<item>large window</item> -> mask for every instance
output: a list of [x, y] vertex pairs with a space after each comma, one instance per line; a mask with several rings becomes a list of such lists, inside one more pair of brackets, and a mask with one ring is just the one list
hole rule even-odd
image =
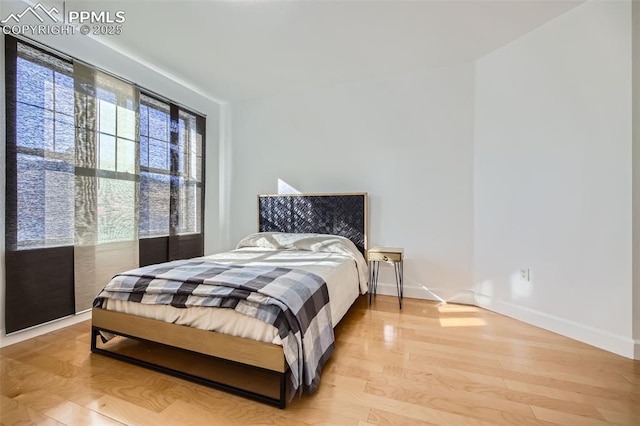
[[17, 46], [17, 58], [15, 62], [16, 85], [14, 129], [12, 133], [15, 141], [14, 150], [16, 187], [15, 209], [11, 224], [12, 232], [7, 233], [9, 250], [47, 247], [73, 244], [74, 236], [73, 218], [74, 214], [74, 160], [75, 156], [74, 97], [73, 69], [70, 63], [19, 42]]
[[6, 325], [9, 332], [88, 309], [95, 294], [115, 273], [141, 265], [203, 254], [203, 164], [205, 118], [192, 111], [88, 65], [8, 36], [5, 40], [7, 134], [6, 203]]

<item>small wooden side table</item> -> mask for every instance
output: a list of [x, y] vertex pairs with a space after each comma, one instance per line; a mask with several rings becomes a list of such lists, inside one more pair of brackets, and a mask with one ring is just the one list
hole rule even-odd
[[397, 291], [400, 309], [402, 309], [403, 289], [403, 248], [379, 247], [372, 247], [367, 250], [367, 259], [369, 263], [370, 283], [371, 287], [369, 293], [369, 301], [372, 302], [372, 297], [376, 295], [379, 272], [379, 264], [381, 261], [393, 264], [395, 272]]

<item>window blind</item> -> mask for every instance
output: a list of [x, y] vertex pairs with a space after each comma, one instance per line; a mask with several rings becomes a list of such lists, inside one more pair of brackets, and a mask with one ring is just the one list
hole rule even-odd
[[34, 46], [10, 36], [5, 36], [6, 122], [6, 272], [6, 332], [12, 332], [88, 309], [97, 293], [115, 273], [142, 265], [203, 254], [203, 230], [202, 223], [204, 183], [205, 118], [169, 101], [161, 100], [133, 85], [81, 62], [68, 60], [62, 55]]
[[73, 223], [74, 207], [73, 188], [75, 147], [74, 143], [73, 68], [71, 63], [24, 44], [7, 39], [7, 49], [14, 57], [14, 61], [7, 61], [6, 85], [7, 91], [7, 164], [8, 168], [7, 181], [11, 183], [12, 195], [7, 214], [7, 249], [13, 250], [52, 247], [72, 244], [74, 233]]
[[141, 179], [140, 190], [141, 197], [140, 208], [140, 266], [187, 257], [195, 257], [204, 252], [202, 220], [203, 215], [204, 165], [203, 158], [205, 147], [205, 123], [204, 118], [172, 104], [158, 100], [151, 96], [142, 94], [140, 100], [140, 175]]
[[140, 169], [141, 185], [140, 218], [139, 231], [141, 237], [161, 237], [168, 236], [170, 232], [170, 180], [171, 176], [170, 159], [170, 124], [171, 120], [170, 109], [170, 104], [145, 95], [141, 95], [140, 110]]
[[6, 144], [5, 263], [6, 272], [5, 317], [6, 333], [12, 332], [74, 313], [73, 261], [74, 169], [73, 67], [69, 61], [22, 43], [11, 37], [5, 37]]
[[138, 159], [139, 123], [137, 117], [139, 102], [139, 90], [133, 86], [79, 62], [74, 62], [76, 146], [75, 167], [75, 246], [74, 257], [75, 279], [75, 308], [78, 312], [91, 308], [94, 297], [111, 278], [117, 273], [138, 267], [138, 206], [139, 164]]

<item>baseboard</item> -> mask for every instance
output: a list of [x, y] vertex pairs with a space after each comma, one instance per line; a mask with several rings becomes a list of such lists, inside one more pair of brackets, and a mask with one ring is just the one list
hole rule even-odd
[[638, 359], [640, 354], [640, 342], [593, 327], [582, 324], [532, 309], [501, 300], [496, 300], [488, 296], [476, 294], [476, 306], [504, 315], [509, 317], [559, 334], [601, 349], [632, 359]]
[[[634, 340], [599, 329], [508, 302], [494, 299], [488, 296], [478, 294], [472, 291], [432, 288], [414, 284], [404, 286], [404, 296], [410, 298], [424, 299], [450, 303], [456, 303], [474, 305], [529, 324], [545, 329], [601, 349], [632, 359], [640, 359], [640, 340]], [[387, 295], [397, 295], [396, 284], [379, 282], [377, 293]]]
[[[475, 295], [472, 291], [464, 290], [433, 288], [427, 288], [426, 286], [413, 284], [405, 284], [403, 287], [403, 296], [409, 298], [432, 300], [442, 302], [463, 304], [467, 304], [471, 305], [475, 304]], [[377, 290], [377, 294], [397, 296], [397, 288], [395, 283], [378, 282]]]
[[91, 319], [91, 309], [82, 313], [53, 321], [27, 329], [23, 331], [16, 332], [9, 335], [4, 335], [0, 336], [0, 347], [8, 346], [51, 332]]

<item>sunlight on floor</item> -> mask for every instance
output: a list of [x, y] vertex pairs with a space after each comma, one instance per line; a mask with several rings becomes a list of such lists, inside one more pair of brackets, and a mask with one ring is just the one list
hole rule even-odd
[[478, 326], [482, 326], [486, 325], [486, 321], [481, 318], [465, 317], [459, 318], [440, 318], [439, 320], [441, 327], [457, 327]]
[[468, 305], [445, 304], [444, 304], [439, 306], [438, 309], [439, 312], [444, 313], [477, 312], [480, 310], [477, 307]]

